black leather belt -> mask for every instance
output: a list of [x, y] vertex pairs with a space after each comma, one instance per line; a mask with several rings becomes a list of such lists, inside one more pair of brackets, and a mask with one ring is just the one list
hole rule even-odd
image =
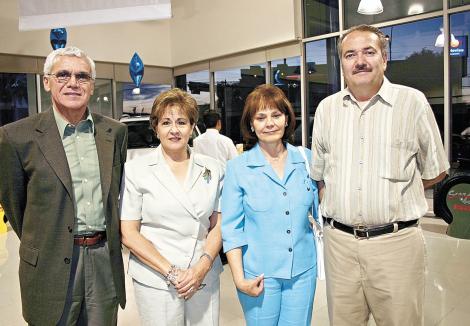
[[358, 239], [366, 239], [390, 233], [396, 232], [399, 230], [409, 227], [417, 225], [418, 219], [407, 221], [401, 221], [380, 226], [357, 225], [351, 226], [343, 224], [331, 218], [324, 217], [327, 223], [331, 225], [332, 227], [342, 231], [354, 235]]
[[75, 235], [74, 238], [74, 244], [80, 246], [92, 246], [97, 244], [104, 240], [106, 240], [106, 232], [104, 231], [99, 231], [101, 232], [96, 232], [91, 234], [79, 235]]

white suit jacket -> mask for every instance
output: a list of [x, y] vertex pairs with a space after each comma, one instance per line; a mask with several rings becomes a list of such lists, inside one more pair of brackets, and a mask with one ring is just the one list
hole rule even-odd
[[[203, 252], [210, 224], [209, 218], [214, 211], [220, 212], [219, 201], [223, 180], [224, 171], [222, 166], [217, 160], [201, 154], [191, 153], [187, 177], [182, 187], [168, 167], [160, 146], [149, 154], [136, 158], [126, 163], [121, 192], [121, 220], [141, 220], [141, 234], [153, 243], [156, 249], [171, 263], [181, 268], [185, 269], [197, 263]], [[164, 277], [131, 254], [128, 271], [129, 275], [140, 283], [160, 289], [168, 288]], [[207, 275], [203, 283], [210, 283], [216, 281], [223, 267], [218, 256], [211, 270]]]

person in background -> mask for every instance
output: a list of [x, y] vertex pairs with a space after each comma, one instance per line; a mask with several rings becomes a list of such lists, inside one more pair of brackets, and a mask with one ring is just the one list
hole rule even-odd
[[[227, 161], [236, 157], [238, 153], [231, 139], [219, 133], [222, 127], [221, 114], [214, 111], [207, 111], [203, 116], [203, 121], [206, 128], [207, 128], [205, 132], [193, 140], [193, 150], [198, 153], [204, 154], [220, 161], [225, 166]], [[221, 248], [219, 255], [223, 264], [227, 264], [227, 259]]]
[[321, 210], [327, 222], [325, 226], [325, 268], [330, 325], [366, 326], [371, 312], [377, 325], [397, 326], [402, 325], [424, 325], [423, 310], [425, 283], [425, 246], [422, 232], [418, 222], [428, 209], [424, 191], [444, 178], [449, 167], [433, 112], [424, 94], [415, 89], [391, 83], [383, 76], [387, 65], [387, 40], [381, 31], [372, 26], [360, 25], [350, 29], [340, 38], [338, 51], [347, 88], [323, 100], [316, 110], [313, 130], [312, 151], [313, 157], [312, 176], [319, 184], [321, 200]]
[[206, 127], [206, 132], [202, 134], [193, 140], [193, 148], [196, 153], [200, 153], [217, 159], [225, 165], [227, 161], [236, 157], [238, 153], [231, 139], [221, 134], [220, 131], [222, 127], [221, 116], [218, 112], [212, 111], [207, 111], [203, 116], [203, 121]]
[[126, 163], [121, 195], [121, 222], [122, 242], [131, 251], [128, 273], [133, 279], [136, 301], [142, 325], [186, 325], [217, 326], [219, 319], [219, 277], [222, 267], [218, 253], [221, 247], [219, 198], [224, 174], [223, 167], [217, 160], [198, 153], [191, 152], [188, 143], [198, 116], [198, 107], [196, 101], [187, 93], [175, 88], [159, 95], [154, 102], [150, 118], [151, 125], [160, 141], [160, 145], [151, 152]]
[[[309, 210], [318, 206], [318, 194], [316, 184], [309, 176], [304, 159], [299, 149], [291, 145], [287, 141], [295, 130], [295, 116], [291, 105], [281, 90], [273, 85], [260, 85], [249, 95], [245, 104], [241, 120], [241, 130], [246, 143], [255, 144], [253, 148], [227, 163], [222, 199], [222, 226], [223, 248], [226, 253], [247, 325], [310, 325], [316, 284], [316, 254], [314, 238], [308, 217]], [[311, 157], [309, 149], [305, 149], [307, 156]]]
[[126, 159], [127, 141], [127, 126], [109, 118], [90, 112], [88, 105], [93, 91], [96, 74], [94, 61], [77, 47], [66, 47], [51, 52], [45, 60], [43, 81], [45, 90], [50, 93], [53, 105], [51, 109], [0, 128], [0, 151], [2, 155], [0, 162], [0, 201], [14, 231], [20, 239], [19, 260], [19, 269], [23, 314], [24, 319], [32, 325], [117, 325], [118, 303], [123, 309], [126, 303], [124, 276], [119, 229], [118, 200], [122, 170]]

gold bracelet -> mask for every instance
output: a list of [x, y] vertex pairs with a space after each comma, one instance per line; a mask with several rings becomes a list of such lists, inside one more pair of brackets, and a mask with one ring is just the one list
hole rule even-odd
[[210, 264], [211, 268], [212, 267], [213, 261], [214, 261], [211, 255], [206, 252], [204, 252], [200, 257], [201, 260], [204, 256], [205, 257], [209, 260]]

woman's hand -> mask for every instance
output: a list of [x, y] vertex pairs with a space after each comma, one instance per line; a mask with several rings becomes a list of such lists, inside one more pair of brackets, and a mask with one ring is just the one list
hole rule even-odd
[[201, 284], [210, 268], [210, 264], [199, 261], [198, 263], [189, 269], [180, 271], [177, 282], [175, 288], [178, 292], [179, 297], [182, 297], [186, 300], [190, 299], [196, 292], [200, 288]]
[[236, 282], [235, 284], [238, 290], [248, 295], [255, 297], [259, 296], [263, 291], [264, 289], [264, 274], [262, 274], [253, 279], [246, 279], [244, 278]]

